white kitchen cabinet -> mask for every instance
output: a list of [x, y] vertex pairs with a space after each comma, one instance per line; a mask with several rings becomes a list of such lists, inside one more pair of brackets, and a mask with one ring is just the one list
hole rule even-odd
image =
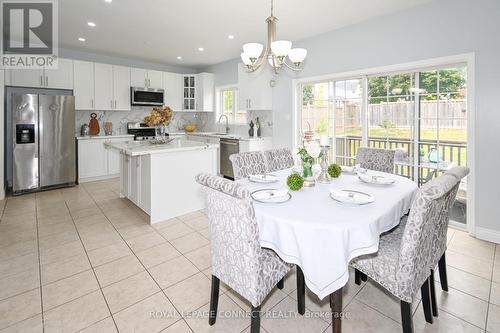
[[120, 157], [123, 169], [120, 180], [121, 184], [121, 194], [126, 197], [127, 197], [135, 204], [146, 212], [150, 212], [151, 204], [151, 172], [150, 157], [149, 155], [135, 156], [130, 156], [122, 154]]
[[60, 89], [73, 89], [73, 61], [68, 59], [58, 59], [58, 69], [44, 69], [45, 83], [45, 88]]
[[68, 59], [58, 59], [58, 69], [34, 69], [32, 70], [18, 69], [8, 70], [7, 85], [14, 86], [57, 89], [73, 89], [73, 61]]
[[254, 72], [252, 73], [247, 73], [244, 64], [238, 64], [238, 105], [240, 110], [272, 110], [272, 92], [271, 81], [274, 77], [270, 66], [263, 66]]
[[111, 141], [114, 142], [123, 142], [132, 140], [132, 137], [123, 137], [117, 138], [101, 137], [99, 138], [82, 139], [78, 140], [78, 168], [79, 182], [83, 182], [116, 177], [120, 172], [120, 154], [115, 150], [109, 148], [104, 144]]
[[163, 77], [161, 71], [150, 70], [135, 68], [131, 68], [131, 85], [135, 87], [143, 87], [150, 88], [161, 89], [163, 85]]
[[43, 76], [43, 69], [31, 70], [28, 69], [24, 70], [17, 70], [14, 69], [6, 71], [6, 84], [11, 86], [32, 87], [42, 87], [44, 83]]
[[196, 75], [184, 75], [183, 78], [183, 105], [182, 110], [185, 111], [195, 111], [196, 109]]
[[240, 152], [261, 151], [269, 150], [273, 148], [272, 143], [272, 138], [259, 138], [261, 139], [249, 140], [240, 140], [239, 143], [239, 150]]
[[163, 72], [163, 86], [165, 99], [164, 100], [164, 104], [170, 108], [175, 111], [181, 111], [183, 102], [183, 75], [175, 73]]
[[113, 87], [113, 66], [108, 64], [94, 63], [94, 85], [95, 105], [95, 109], [100, 110], [110, 110], [114, 108]]
[[148, 70], [148, 88], [162, 89], [163, 87], [163, 72], [154, 70]]
[[108, 64], [95, 63], [94, 67], [95, 85], [94, 83], [95, 97], [95, 110], [101, 110], [130, 111], [130, 69], [127, 67], [108, 65]]
[[104, 146], [104, 140], [100, 139], [90, 139], [86, 140], [78, 140], [78, 170], [79, 180], [96, 178], [106, 176], [108, 172], [108, 160], [107, 151]]
[[114, 106], [114, 110], [121, 111], [130, 111], [131, 109], [130, 89], [131, 85], [130, 80], [130, 68], [121, 66], [113, 66], [113, 86]]
[[196, 88], [195, 92], [196, 100], [196, 110], [206, 112], [213, 112], [214, 106], [214, 75], [211, 73], [201, 73], [196, 75]]
[[94, 86], [95, 82], [94, 77], [94, 63], [90, 62], [82, 61], [78, 61], [74, 60], [73, 63], [73, 68], [74, 72], [73, 79], [74, 83], [73, 84], [74, 88], [73, 90], [75, 98], [75, 110], [94, 110], [95, 105], [94, 92]]

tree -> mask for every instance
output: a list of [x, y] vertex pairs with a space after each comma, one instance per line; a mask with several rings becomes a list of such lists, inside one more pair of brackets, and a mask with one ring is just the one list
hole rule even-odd
[[303, 105], [310, 105], [313, 103], [314, 99], [313, 89], [312, 85], [305, 85], [303, 88], [302, 95], [303, 93]]

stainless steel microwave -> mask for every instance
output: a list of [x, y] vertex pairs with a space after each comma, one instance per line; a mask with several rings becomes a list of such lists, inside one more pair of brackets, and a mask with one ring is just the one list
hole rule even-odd
[[131, 106], [164, 106], [164, 89], [158, 89], [138, 87], [131, 87]]

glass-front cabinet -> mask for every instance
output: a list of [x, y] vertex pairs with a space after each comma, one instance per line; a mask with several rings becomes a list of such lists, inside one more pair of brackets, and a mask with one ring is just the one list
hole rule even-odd
[[183, 80], [184, 84], [183, 89], [183, 110], [188, 111], [195, 111], [196, 109], [196, 76], [194, 75], [185, 75]]

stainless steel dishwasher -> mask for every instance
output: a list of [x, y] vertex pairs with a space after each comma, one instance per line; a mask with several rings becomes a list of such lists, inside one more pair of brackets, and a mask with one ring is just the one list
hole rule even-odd
[[229, 158], [230, 155], [239, 153], [239, 140], [235, 139], [223, 138], [220, 141], [220, 173], [226, 178], [234, 179], [234, 176], [232, 164]]

